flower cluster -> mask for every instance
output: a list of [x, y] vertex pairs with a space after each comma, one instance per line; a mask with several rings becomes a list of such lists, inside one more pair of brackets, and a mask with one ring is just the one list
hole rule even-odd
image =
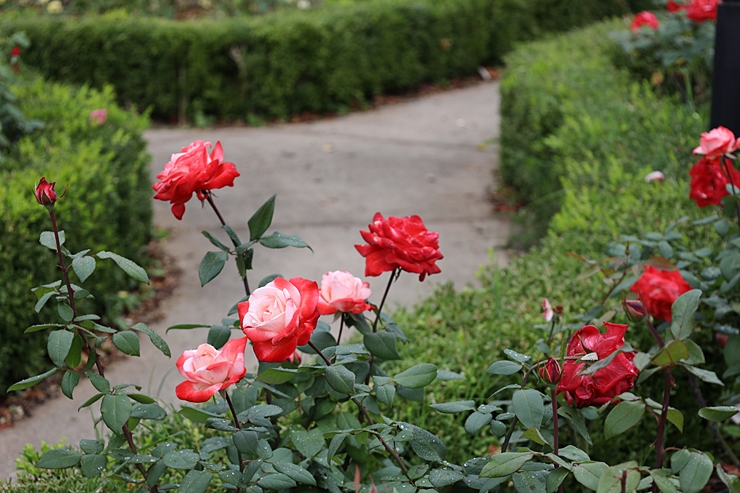
[[740, 139], [736, 139], [732, 131], [722, 126], [701, 134], [700, 145], [694, 149], [693, 153], [702, 156], [689, 172], [691, 176], [689, 197], [696, 202], [699, 207], [705, 207], [711, 205], [720, 205], [723, 198], [729, 195], [728, 185], [740, 186], [740, 173], [733, 166], [731, 162], [732, 154], [740, 145]]

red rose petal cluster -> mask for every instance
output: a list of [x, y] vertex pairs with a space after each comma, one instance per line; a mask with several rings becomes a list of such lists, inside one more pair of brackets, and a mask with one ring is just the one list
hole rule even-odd
[[427, 275], [439, 273], [441, 269], [436, 265], [436, 261], [444, 258], [439, 250], [438, 233], [427, 230], [419, 216], [396, 217], [390, 216], [386, 219], [379, 212], [374, 215], [373, 221], [369, 226], [369, 230], [360, 232], [367, 245], [355, 245], [356, 250], [366, 259], [365, 276], [379, 276], [384, 272], [388, 272], [398, 268], [411, 273], [419, 274], [419, 280], [423, 281]]
[[238, 312], [242, 330], [253, 345], [255, 353], [259, 361], [281, 363], [289, 359], [294, 353], [297, 347], [307, 344], [316, 326], [320, 315], [318, 310], [319, 290], [316, 282], [297, 277], [289, 280], [279, 277], [253, 292], [247, 302], [238, 303]]
[[697, 23], [701, 23], [710, 20], [716, 20], [717, 16], [717, 7], [721, 0], [693, 0], [686, 9], [686, 17]]
[[[568, 360], [563, 363], [562, 376], [557, 388], [557, 393], [563, 393], [570, 404], [580, 408], [593, 405], [598, 406], [608, 403], [615, 397], [622, 393], [630, 390], [634, 385], [634, 380], [638, 372], [633, 362], [634, 352], [623, 352], [616, 355], [609, 365], [589, 375], [581, 375], [580, 372], [585, 368], [587, 363], [576, 360]], [[585, 326], [575, 333], [568, 344], [566, 356], [570, 357], [579, 356], [595, 353], [598, 360], [603, 360], [619, 349], [624, 345], [624, 335], [629, 325], [605, 322], [606, 334], [602, 334], [595, 326]]]
[[691, 176], [689, 197], [696, 202], [699, 207], [705, 207], [711, 205], [720, 205], [723, 198], [729, 195], [726, 186], [731, 183], [730, 178], [735, 186], [740, 186], [740, 173], [733, 167], [732, 163], [727, 162], [727, 168], [730, 172], [729, 178], [719, 159], [711, 159], [703, 156], [692, 168], [689, 172]]
[[163, 171], [156, 176], [161, 181], [154, 184], [153, 189], [157, 192], [154, 198], [172, 203], [172, 211], [177, 219], [181, 219], [185, 211], [185, 203], [190, 200], [194, 192], [201, 201], [207, 198], [204, 192], [229, 186], [233, 186], [235, 178], [239, 176], [234, 164], [230, 162], [223, 162], [224, 155], [220, 142], [216, 143], [209, 156], [207, 148], [212, 146], [211, 142], [197, 141], [182, 149], [181, 153], [173, 154]]
[[642, 11], [634, 16], [633, 20], [629, 27], [630, 30], [635, 31], [640, 29], [645, 26], [649, 27], [652, 29], [657, 29], [659, 26], [659, 22], [656, 15], [654, 13], [647, 11]]
[[634, 283], [630, 289], [638, 294], [647, 312], [656, 318], [671, 322], [672, 318], [671, 308], [676, 299], [683, 294], [693, 289], [683, 278], [678, 270], [670, 271], [663, 270], [650, 266], [646, 266], [644, 272], [640, 278]]
[[673, 13], [688, 9], [688, 5], [684, 3], [680, 3], [673, 0], [669, 0], [667, 4], [667, 11]]
[[246, 346], [247, 338], [242, 338], [230, 340], [219, 350], [208, 344], [202, 344], [195, 350], [187, 350], [177, 360], [176, 367], [186, 381], [176, 386], [176, 394], [179, 399], [191, 402], [205, 402], [218, 392], [225, 389], [243, 378], [246, 372], [244, 361], [244, 353]]
[[57, 201], [58, 197], [56, 192], [54, 188], [55, 186], [55, 182], [49, 183], [43, 176], [35, 189], [35, 197], [39, 204], [44, 205], [50, 205]]

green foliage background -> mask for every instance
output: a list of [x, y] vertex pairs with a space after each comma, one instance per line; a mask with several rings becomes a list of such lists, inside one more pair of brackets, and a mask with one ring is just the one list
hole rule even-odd
[[[151, 236], [151, 193], [148, 167], [149, 159], [141, 133], [148, 125], [148, 119], [116, 107], [111, 87], [101, 92], [84, 87], [75, 89], [61, 84], [45, 82], [39, 78], [29, 78], [14, 88], [21, 109], [27, 117], [45, 121], [45, 127], [22, 139], [10, 150], [0, 168], [0, 285], [0, 320], [0, 395], [13, 383], [46, 369], [45, 333], [22, 334], [28, 326], [51, 318], [36, 315], [32, 309], [36, 300], [30, 288], [60, 279], [55, 254], [38, 243], [39, 232], [51, 229], [48, 211], [34, 200], [34, 186], [42, 176], [57, 183], [56, 189], [60, 195], [69, 183], [68, 194], [57, 203], [56, 212], [60, 228], [71, 232], [65, 246], [73, 252], [89, 247], [95, 252], [104, 249], [112, 250], [139, 263], [145, 263], [144, 250]], [[128, 277], [111, 263], [100, 261], [91, 279], [90, 291], [97, 295], [95, 310], [105, 313], [117, 302], [116, 292], [134, 287]], [[101, 108], [108, 109], [108, 120], [98, 127], [89, 122], [90, 111]]]

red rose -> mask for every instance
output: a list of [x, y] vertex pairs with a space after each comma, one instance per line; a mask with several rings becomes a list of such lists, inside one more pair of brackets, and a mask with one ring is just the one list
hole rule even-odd
[[716, 158], [732, 152], [740, 146], [740, 139], [736, 139], [732, 131], [724, 127], [720, 126], [708, 132], [701, 133], [700, 145], [693, 150], [693, 154], [701, 154], [708, 158]]
[[667, 4], [667, 11], [673, 13], [683, 10], [686, 10], [688, 7], [688, 5], [683, 3], [676, 2], [673, 0], [669, 0]]
[[186, 350], [176, 362], [177, 369], [186, 380], [176, 386], [176, 394], [179, 399], [194, 402], [205, 402], [218, 392], [225, 389], [243, 378], [246, 372], [244, 361], [244, 354], [247, 338], [229, 340], [219, 351], [209, 344], [202, 344], [195, 350]]
[[11, 53], [11, 57], [16, 58], [20, 56], [21, 52], [20, 46], [16, 45], [12, 48]]
[[645, 11], [639, 12], [641, 13], [636, 14], [632, 22], [629, 27], [629, 30], [636, 31], [645, 26], [655, 29], [659, 28], [659, 22], [655, 14], [651, 12]]
[[[702, 157], [692, 168], [689, 173], [691, 177], [689, 197], [696, 202], [699, 207], [705, 207], [709, 205], [720, 205], [722, 199], [729, 194], [726, 187], [730, 182], [723, 167], [720, 163], [720, 159], [710, 159], [706, 157]], [[730, 171], [733, 183], [737, 186], [740, 186], [740, 172], [734, 169], [732, 163], [728, 162], [727, 165]]]
[[318, 309], [319, 290], [316, 282], [297, 277], [289, 280], [279, 277], [253, 292], [248, 301], [237, 304], [242, 330], [253, 344], [255, 353], [259, 361], [280, 363], [290, 358], [298, 346], [307, 345], [320, 317]]
[[646, 266], [643, 275], [630, 287], [631, 291], [636, 292], [644, 304], [646, 311], [655, 317], [669, 322], [672, 321], [671, 307], [677, 298], [693, 288], [684, 279], [678, 270], [670, 271], [661, 270], [655, 267], [650, 266]]
[[35, 192], [36, 200], [42, 205], [50, 205], [57, 201], [57, 194], [54, 189], [55, 185], [55, 182], [49, 184], [43, 176], [40, 181], [36, 187]]
[[687, 7], [687, 17], [697, 23], [701, 23], [708, 20], [716, 20], [717, 14], [717, 7], [721, 0], [693, 0]]
[[562, 375], [562, 371], [558, 361], [553, 358], [549, 358], [544, 366], [540, 367], [538, 371], [540, 376], [548, 383], [558, 383]]
[[419, 280], [423, 281], [427, 274], [434, 274], [442, 272], [435, 262], [443, 258], [439, 250], [438, 233], [428, 231], [419, 216], [408, 216], [401, 218], [390, 216], [386, 219], [378, 211], [369, 225], [369, 231], [360, 232], [367, 245], [355, 245], [356, 250], [366, 259], [365, 276], [378, 276], [385, 272], [400, 268], [408, 272], [419, 274]]
[[153, 189], [158, 193], [153, 198], [168, 201], [172, 204], [172, 211], [176, 218], [181, 219], [185, 211], [185, 203], [190, 200], [194, 192], [201, 201], [207, 198], [204, 192], [229, 186], [233, 186], [234, 178], [240, 176], [232, 162], [223, 162], [223, 152], [220, 142], [216, 143], [209, 156], [206, 148], [212, 146], [211, 142], [196, 141], [183, 148], [181, 153], [173, 154], [163, 171], [156, 176], [162, 181], [153, 185]]
[[[621, 352], [615, 357], [609, 365], [589, 375], [580, 375], [587, 363], [577, 360], [564, 361], [562, 377], [557, 387], [557, 393], [564, 393], [568, 402], [580, 408], [592, 405], [598, 406], [609, 402], [618, 395], [631, 389], [634, 385], [634, 379], [638, 372], [633, 362], [634, 352]], [[604, 322], [607, 332], [603, 334], [594, 326], [585, 326], [574, 334], [568, 345], [567, 357], [584, 356], [590, 361], [596, 361], [605, 359], [624, 345], [624, 335], [629, 325]]]

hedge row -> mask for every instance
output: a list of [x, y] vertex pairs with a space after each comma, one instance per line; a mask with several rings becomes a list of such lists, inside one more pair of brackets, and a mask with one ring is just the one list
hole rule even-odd
[[[464, 374], [468, 380], [443, 382], [432, 388], [424, 404], [411, 402], [398, 418], [434, 430], [441, 430], [453, 462], [486, 452], [499, 441], [489, 432], [472, 438], [464, 432], [462, 416], [442, 415], [428, 407], [428, 403], [475, 399], [477, 404], [484, 403], [501, 382], [485, 372], [494, 360], [505, 359], [503, 349], [531, 351], [536, 340], [547, 336], [534, 326], [544, 323], [539, 309], [542, 297], [565, 307], [565, 322], [578, 323], [577, 317], [601, 302], [608, 289], [597, 276], [577, 280], [585, 265], [567, 254], [571, 251], [596, 260], [609, 257], [605, 248], [621, 234], [639, 234], [650, 231], [660, 231], [684, 215], [694, 219], [710, 215], [688, 199], [688, 170], [692, 162], [691, 150], [709, 120], [669, 101], [659, 99], [650, 88], [632, 81], [627, 73], [612, 67], [608, 33], [623, 26], [620, 22], [609, 22], [546, 41], [526, 45], [507, 57], [507, 69], [502, 82], [505, 136], [502, 140], [502, 152], [518, 156], [518, 173], [506, 171], [526, 183], [542, 187], [539, 198], [549, 192], [541, 182], [562, 182], [561, 209], [551, 220], [550, 229], [538, 247], [511, 261], [505, 269], [487, 267], [478, 274], [483, 288], [457, 292], [445, 285], [412, 311], [402, 311], [395, 316], [411, 342], [403, 348], [404, 367], [423, 362], [442, 362], [441, 367]], [[637, 435], [655, 436], [655, 423], [645, 423], [645, 429], [606, 441], [602, 436], [594, 436], [593, 456], [610, 457], [610, 461], [643, 460], [652, 450], [635, 448]], [[672, 397], [672, 405], [689, 410], [684, 435], [670, 437], [671, 444], [714, 447], [701, 432], [703, 425], [697, 422], [695, 401], [685, 381], [678, 381], [679, 395]], [[688, 224], [677, 229], [686, 236], [688, 250], [718, 243], [712, 228], [699, 229]], [[654, 169], [662, 170], [667, 177], [664, 183], [644, 183], [643, 176]], [[638, 329], [627, 334], [636, 348], [652, 344]], [[706, 332], [708, 361], [722, 361], [718, 355], [712, 360], [711, 335]], [[539, 140], [537, 131], [544, 128], [553, 130]]]
[[23, 55], [23, 61], [36, 67], [47, 77], [76, 84], [89, 83], [94, 87], [113, 84], [120, 104], [152, 109], [154, 118], [170, 120], [214, 116], [222, 120], [248, 120], [254, 118], [284, 118], [303, 112], [335, 112], [362, 103], [381, 93], [399, 92], [426, 81], [441, 82], [455, 76], [473, 74], [480, 64], [498, 62], [514, 42], [531, 39], [549, 31], [568, 29], [606, 16], [624, 14], [650, 0], [410, 0], [382, 0], [301, 12], [280, 12], [262, 17], [191, 22], [131, 17], [120, 14], [76, 19], [48, 17], [7, 17], [0, 22], [0, 31], [26, 31], [33, 44]]
[[[38, 243], [39, 232], [51, 229], [48, 212], [34, 199], [33, 188], [42, 176], [57, 183], [57, 191], [61, 194], [69, 183], [68, 194], [57, 203], [56, 212], [61, 228], [71, 232], [64, 245], [73, 253], [89, 247], [95, 252], [103, 249], [113, 251], [144, 264], [145, 248], [151, 236], [151, 191], [148, 167], [149, 159], [141, 133], [148, 125], [147, 119], [116, 107], [112, 90], [97, 91], [86, 88], [75, 89], [56, 83], [49, 83], [38, 78], [18, 85], [14, 88], [21, 109], [27, 117], [45, 121], [45, 127], [24, 138], [12, 148], [0, 168], [0, 286], [0, 311], [2, 318], [0, 331], [0, 397], [12, 383], [46, 369], [45, 333], [24, 335], [23, 331], [30, 325], [56, 319], [55, 313], [49, 311], [37, 316], [33, 311], [36, 300], [30, 288], [61, 278], [54, 253]], [[116, 292], [133, 288], [125, 274], [101, 260], [86, 286], [96, 297], [94, 308], [102, 312], [110, 311], [117, 301]], [[108, 109], [107, 121], [101, 125], [90, 124], [89, 115], [93, 109]]]

